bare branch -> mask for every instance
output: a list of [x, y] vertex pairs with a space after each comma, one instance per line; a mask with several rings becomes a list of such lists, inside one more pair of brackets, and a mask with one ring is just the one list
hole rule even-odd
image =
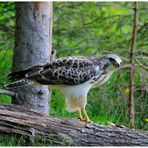
[[137, 59], [134, 60], [139, 64], [137, 65], [140, 65], [143, 69], [148, 70], [148, 66], [146, 66], [143, 64]]
[[122, 66], [119, 68], [119, 70], [124, 69], [130, 68], [130, 64], [126, 64]]
[[9, 28], [3, 24], [0, 24], [0, 29], [7, 33], [8, 35], [13, 36], [14, 35], [14, 31]]
[[56, 50], [51, 50], [50, 61], [51, 62], [55, 60], [56, 58]]
[[16, 93], [8, 90], [0, 89], [0, 94], [2, 94], [7, 95], [12, 97], [16, 96]]

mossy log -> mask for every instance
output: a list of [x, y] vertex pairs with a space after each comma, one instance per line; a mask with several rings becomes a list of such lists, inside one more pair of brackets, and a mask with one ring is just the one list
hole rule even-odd
[[33, 139], [37, 139], [41, 141], [51, 141], [55, 144], [59, 145], [63, 145], [86, 146], [140, 146], [148, 146], [148, 132], [140, 131], [132, 129], [126, 128], [122, 128], [109, 126], [99, 125], [92, 123], [86, 124], [86, 123], [76, 119], [61, 118], [57, 118], [49, 117], [45, 115], [43, 115], [33, 110], [30, 110], [18, 105], [0, 105], [0, 133], [3, 134], [16, 134]]

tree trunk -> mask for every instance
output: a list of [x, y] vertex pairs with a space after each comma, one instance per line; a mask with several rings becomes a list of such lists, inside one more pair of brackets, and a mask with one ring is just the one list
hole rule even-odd
[[55, 118], [49, 118], [46, 116], [32, 110], [28, 110], [25, 108], [21, 106], [15, 105], [0, 105], [0, 133], [3, 134], [15, 134], [22, 135], [27, 138], [34, 140], [46, 142], [50, 141], [52, 145], [64, 145], [87, 146], [141, 146], [148, 146], [148, 132], [140, 131], [132, 129], [126, 128], [121, 128], [114, 126], [115, 127], [110, 126], [98, 125], [93, 123], [87, 124], [77, 119], [73, 119], [59, 118], [61, 119]]
[[137, 32], [138, 28], [138, 2], [134, 2], [134, 22], [133, 31], [131, 43], [130, 56], [130, 65], [131, 63], [130, 68], [130, 86], [129, 101], [129, 116], [130, 128], [134, 128], [135, 113], [134, 104], [134, 63], [135, 65], [134, 60], [134, 54], [136, 47]]
[[[12, 71], [18, 71], [23, 70], [31, 66], [38, 64], [43, 64], [47, 62], [49, 62], [50, 58], [51, 47], [52, 29], [52, 2], [16, 2], [16, 19], [15, 40], [15, 44], [13, 60], [13, 66]], [[27, 107], [32, 108], [42, 113], [48, 114], [49, 108], [49, 104], [50, 94], [48, 88], [48, 86], [24, 86], [26, 87], [17, 88], [15, 91], [18, 95], [19, 96], [14, 98], [12, 103], [26, 106]]]

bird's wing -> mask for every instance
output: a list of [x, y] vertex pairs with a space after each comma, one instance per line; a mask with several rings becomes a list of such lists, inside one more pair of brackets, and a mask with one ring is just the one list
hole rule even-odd
[[83, 83], [91, 79], [91, 78], [99, 73], [99, 69], [98, 62], [99, 62], [101, 58], [99, 57], [69, 57], [65, 58], [61, 58], [57, 59], [51, 63], [46, 64], [44, 65], [38, 70], [33, 71], [33, 70], [27, 73], [26, 77], [35, 81], [42, 84], [51, 85], [57, 84], [58, 85], [62, 84], [71, 85], [75, 85]]
[[37, 65], [33, 66], [27, 69], [19, 71], [9, 73], [8, 76], [11, 81], [14, 81], [19, 80], [25, 78], [26, 74], [30, 73], [34, 73], [42, 69], [43, 69], [43, 65]]

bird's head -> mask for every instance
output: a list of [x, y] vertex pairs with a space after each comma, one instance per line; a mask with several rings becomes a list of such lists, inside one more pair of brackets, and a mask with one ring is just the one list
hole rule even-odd
[[118, 55], [114, 54], [108, 54], [105, 59], [106, 59], [107, 63], [107, 70], [110, 71], [115, 70], [119, 68], [122, 61], [120, 57]]

